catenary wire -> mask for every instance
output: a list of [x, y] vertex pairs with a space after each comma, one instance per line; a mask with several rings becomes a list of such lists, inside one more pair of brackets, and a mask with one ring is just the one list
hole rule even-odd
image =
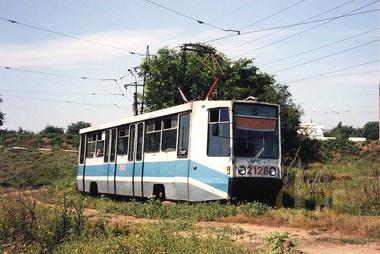
[[340, 51], [329, 54], [321, 57], [315, 58], [311, 60], [297, 64], [274, 71], [274, 73], [275, 73], [284, 72], [282, 71], [293, 69], [297, 67], [303, 66], [307, 64], [319, 61], [330, 57], [334, 56], [351, 51], [355, 49], [369, 45], [379, 41], [380, 39], [377, 39], [351, 47]]
[[[250, 34], [257, 33], [285, 28], [300, 26], [306, 25], [309, 24], [318, 23], [326, 21], [333, 20], [355, 16], [371, 13], [376, 12], [380, 10], [378, 7], [377, 9], [373, 9], [365, 11], [352, 13], [350, 14], [345, 14], [337, 16], [309, 21], [305, 22], [301, 22], [284, 25], [271, 27], [260, 29], [253, 30], [245, 32], [242, 32], [238, 35], [229, 35], [202, 42], [205, 43], [209, 43], [229, 38]], [[378, 3], [379, 0], [374, 1]]]
[[[245, 45], [255, 42], [268, 37], [276, 34], [287, 29], [287, 27], [279, 30], [276, 30], [271, 33], [264, 35], [261, 36], [252, 40], [247, 41], [238, 45], [231, 47], [222, 51], [227, 51], [238, 48]], [[326, 10], [306, 19], [304, 19], [298, 22], [305, 22], [314, 19], [323, 15], [330, 12], [340, 8], [357, 0], [350, 0], [346, 2], [345, 2], [334, 7]]]
[[[237, 56], [233, 57], [233, 59], [238, 58], [244, 55], [246, 55], [255, 51], [257, 51], [276, 44], [284, 41], [294, 37], [312, 30], [327, 24], [340, 18], [339, 17], [338, 15], [336, 18], [330, 19], [326, 19], [323, 23], [315, 25], [311, 27], [301, 31], [294, 34], [292, 34], [281, 39], [277, 40], [274, 41], [265, 45], [246, 52]], [[350, 15], [351, 16], [357, 11], [379, 2], [379, 0], [375, 0], [375, 1], [369, 3], [365, 5], [350, 11], [340, 16], [341, 17]], [[367, 13], [372, 12], [371, 10], [367, 12], [360, 12], [364, 14]], [[379, 10], [378, 8], [377, 11]]]
[[201, 20], [193, 17], [181, 12], [175, 10], [160, 4], [150, 0], [144, 0], [147, 2], [154, 5], [173, 13], [175, 13], [175, 14], [183, 17], [196, 22], [199, 24], [203, 25], [226, 32], [234, 32], [238, 34], [240, 33], [239, 30], [235, 29], [229, 29], [220, 27], [207, 22]]
[[380, 27], [376, 27], [376, 28], [371, 29], [342, 39], [331, 42], [314, 48], [302, 51], [292, 55], [288, 56], [272, 61], [262, 64], [260, 65], [263, 66], [264, 66], [280, 62], [286, 60], [308, 53], [324, 48], [343, 42], [351, 39], [356, 38], [374, 31], [379, 30]]
[[301, 81], [314, 79], [326, 76], [330, 76], [332, 74], [345, 71], [372, 64], [376, 63], [380, 61], [380, 59], [375, 59], [377, 60], [372, 60], [367, 62], [351, 66], [339, 69], [329, 72], [319, 74], [303, 78], [286, 81], [280, 81], [277, 83], [288, 84], [295, 83]]
[[307, 0], [301, 0], [286, 7], [267, 16], [258, 20], [254, 22], [239, 28], [238, 30], [240, 31], [247, 28], [255, 25], [271, 18], [292, 8], [306, 1]]
[[83, 38], [65, 33], [37, 26], [25, 23], [12, 19], [7, 18], [0, 16], [0, 19], [8, 22], [12, 24], [16, 24], [33, 29], [42, 31], [50, 33], [77, 40], [82, 41], [89, 43], [95, 44], [99, 46], [105, 47], [120, 51], [127, 52], [132, 55], [146, 56], [145, 55], [145, 54], [140, 53], [121, 48], [101, 42], [96, 41]]

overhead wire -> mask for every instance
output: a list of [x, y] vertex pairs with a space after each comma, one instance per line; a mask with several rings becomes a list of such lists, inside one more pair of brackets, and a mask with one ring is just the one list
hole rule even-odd
[[283, 71], [292, 69], [311, 63], [315, 62], [340, 54], [351, 51], [358, 48], [366, 46], [379, 41], [380, 39], [377, 39], [364, 43], [336, 52], [320, 57], [297, 64], [274, 71], [274, 73], [278, 73]]
[[[296, 33], [290, 35], [278, 40], [276, 40], [272, 42], [258, 48], [253, 49], [246, 52], [237, 56], [233, 57], [233, 59], [246, 55], [255, 51], [257, 51], [276, 44], [284, 41], [294, 37], [312, 30], [327, 24], [340, 18], [345, 17], [353, 16], [353, 14], [366, 14], [371, 12], [380, 10], [380, 9], [371, 10], [362, 12], [356, 13], [355, 12], [365, 8], [378, 2], [379, 2], [379, 0], [375, 0], [367, 4], [355, 9], [345, 13], [345, 14], [332, 18], [324, 19], [324, 22], [320, 24], [315, 25], [311, 27]], [[313, 21], [306, 21], [308, 22], [304, 22], [304, 23], [311, 22]]]
[[[252, 40], [247, 41], [238, 45], [234, 46], [224, 50], [222, 51], [227, 51], [238, 48], [245, 45], [255, 42], [268, 37], [276, 34], [282, 31], [287, 30], [288, 26], [284, 28], [279, 30], [276, 30], [271, 33], [266, 34]], [[340, 8], [357, 0], [350, 0], [346, 2], [345, 2], [334, 7], [321, 12], [308, 18], [304, 19], [298, 22], [305, 22], [314, 19], [323, 15], [330, 12]]]
[[377, 60], [373, 60], [359, 64], [343, 68], [339, 69], [329, 72], [318, 74], [311, 76], [297, 79], [285, 81], [280, 81], [277, 83], [288, 84], [295, 83], [301, 81], [314, 79], [322, 77], [331, 75], [332, 74], [342, 72], [348, 70], [354, 69], [360, 67], [380, 62], [380, 59], [375, 59]]
[[238, 30], [240, 31], [247, 28], [255, 25], [273, 17], [290, 9], [306, 1], [307, 0], [301, 0], [284, 8], [269, 15], [254, 22], [239, 28]]
[[193, 17], [181, 12], [175, 10], [160, 4], [151, 0], [144, 0], [147, 2], [154, 5], [166, 10], [175, 14], [183, 17], [196, 22], [199, 24], [203, 25], [219, 30], [226, 32], [234, 32], [238, 34], [240, 33], [240, 31], [236, 29], [229, 29], [220, 27], [207, 22]]
[[[29, 96], [25, 96], [6, 94], [1, 94], [1, 96], [6, 97], [22, 98], [27, 99], [41, 100], [48, 101], [57, 102], [61, 102], [70, 104], [74, 104], [90, 106], [102, 107], [113, 108], [120, 108], [120, 105], [118, 104], [111, 104], [113, 105], [107, 104], [97, 104], [82, 102], [67, 100], [63, 100], [47, 98], [33, 97]], [[126, 105], [121, 105], [124, 106]]]
[[107, 93], [89, 92], [88, 93], [82, 92], [77, 92], [59, 91], [40, 90], [27, 90], [9, 89], [4, 89], [0, 88], [0, 91], [16, 92], [35, 93], [43, 93], [62, 94], [66, 94], [81, 95], [100, 96], [120, 96], [124, 95], [120, 93]]
[[7, 70], [11, 70], [25, 72], [30, 73], [47, 75], [60, 77], [71, 78], [79, 79], [84, 80], [88, 80], [107, 81], [111, 81], [115, 83], [122, 96], [128, 100], [130, 100], [122, 90], [118, 82], [119, 81], [129, 76], [130, 74], [125, 75], [118, 78], [98, 78], [86, 76], [77, 76], [69, 74], [65, 74], [50, 72], [32, 70], [7, 66], [0, 66], [4, 69]]
[[114, 81], [117, 79], [113, 78], [100, 78], [85, 76], [78, 76], [69, 74], [65, 74], [50, 72], [41, 71], [33, 70], [26, 69], [8, 66], [1, 66], [2, 69], [9, 70], [24, 72], [31, 73], [47, 75], [61, 77], [72, 78], [85, 80], [89, 80], [108, 81]]
[[[371, 13], [376, 12], [380, 10], [378, 7], [377, 9], [373, 9], [365, 11], [346, 14], [321, 19], [313, 20], [305, 22], [299, 22], [286, 25], [277, 26], [259, 29], [249, 31], [245, 32], [242, 32], [238, 35], [229, 35], [202, 42], [204, 43], [209, 43], [225, 39], [249, 34], [265, 32], [266, 31], [277, 30], [279, 29], [292, 27], [301, 26], [309, 24], [318, 23], [326, 21], [333, 20], [355, 16]], [[379, 0], [374, 1], [378, 3]], [[360, 7], [363, 8], [365, 7]]]
[[0, 20], [3, 20], [8, 22], [12, 24], [15, 24], [33, 29], [42, 31], [58, 35], [60, 36], [69, 38], [90, 43], [95, 44], [99, 46], [105, 47], [120, 51], [127, 52], [132, 55], [146, 56], [145, 55], [145, 54], [128, 50], [123, 48], [118, 47], [101, 42], [96, 41], [83, 38], [69, 34], [41, 27], [25, 23], [12, 19], [7, 18], [0, 16]]
[[342, 42], [347, 41], [351, 39], [356, 38], [374, 31], [379, 30], [380, 27], [379, 26], [372, 29], [362, 32], [356, 34], [348, 37], [325, 44], [311, 49], [305, 50], [302, 51], [289, 56], [283, 57], [276, 60], [265, 63], [260, 65], [261, 67], [264, 66], [280, 62], [286, 60], [308, 53], [324, 48], [337, 44]]

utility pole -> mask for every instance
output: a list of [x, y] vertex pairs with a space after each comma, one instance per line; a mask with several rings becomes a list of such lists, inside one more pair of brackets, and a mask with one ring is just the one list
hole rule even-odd
[[380, 139], [380, 80], [379, 82], [379, 120], [378, 118], [379, 122], [378, 125], [379, 123], [379, 141]]
[[135, 82], [127, 84], [124, 85], [124, 86], [126, 90], [128, 86], [133, 86], [135, 87], [134, 98], [133, 107], [133, 111], [135, 116], [138, 115], [138, 98], [137, 87], [140, 86], [144, 86], [138, 83], [136, 75], [133, 72], [133, 67], [132, 69], [128, 69], [128, 70], [135, 79]]
[[[144, 101], [145, 91], [146, 75], [146, 69], [144, 72], [143, 85], [142, 98], [141, 105], [141, 109], [140, 113], [143, 114], [144, 110]], [[146, 50], [146, 59], [145, 59], [146, 61], [149, 57], [149, 45], [147, 45]]]

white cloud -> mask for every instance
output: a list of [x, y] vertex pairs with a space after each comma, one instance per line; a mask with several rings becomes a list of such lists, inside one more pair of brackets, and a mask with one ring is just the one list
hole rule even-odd
[[[219, 37], [224, 34], [214, 30], [207, 30], [200, 32], [188, 30], [168, 29], [156, 29], [154, 30], [143, 30], [127, 31], [123, 30], [102, 32], [82, 35], [77, 36], [86, 40], [93, 41], [113, 46], [117, 48], [126, 49], [124, 51], [102, 46], [96, 44], [69, 38], [60, 38], [35, 42], [26, 44], [12, 44], [0, 43], [0, 64], [18, 67], [31, 67], [60, 66], [103, 63], [124, 56], [130, 56], [129, 51], [139, 52], [144, 53], [146, 45], [150, 45], [153, 52], [159, 48], [165, 46], [174, 47], [186, 42], [200, 42], [205, 41]], [[219, 41], [213, 44], [221, 50], [235, 46], [242, 42], [239, 36], [231, 39]], [[240, 47], [232, 51], [226, 52], [229, 55], [245, 54], [247, 49], [258, 48], [264, 44], [260, 39], [260, 42], [250, 44], [244, 47]], [[275, 48], [267, 48], [264, 52], [272, 52]], [[283, 34], [279, 32], [278, 36]]]
[[115, 49], [101, 46], [93, 43], [67, 38], [62, 38], [58, 39], [41, 41], [28, 44], [0, 44], [0, 54], [1, 64], [20, 67], [28, 67], [66, 65], [92, 63], [99, 63], [110, 60], [114, 58], [129, 55], [128, 51], [145, 52], [145, 47], [147, 44], [158, 45], [162, 37], [172, 36], [177, 31], [171, 30], [160, 30], [121, 31], [111, 31], [78, 36], [87, 40], [100, 42], [104, 44], [111, 45], [118, 48], [125, 49], [125, 51]]

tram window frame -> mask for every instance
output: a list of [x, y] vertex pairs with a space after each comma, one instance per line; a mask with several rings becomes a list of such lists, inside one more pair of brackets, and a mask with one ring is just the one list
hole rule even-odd
[[144, 152], [149, 153], [151, 153], [160, 152], [162, 132], [162, 121], [159, 119], [152, 119], [154, 120], [150, 120], [146, 121], [145, 126], [146, 129], [145, 134], [145, 141]]
[[142, 161], [143, 154], [144, 142], [144, 122], [141, 122], [137, 124], [137, 132], [136, 149], [136, 156], [135, 160], [138, 161]]
[[129, 135], [130, 137], [128, 149], [128, 161], [133, 161], [134, 159], [135, 142], [136, 136], [136, 126], [135, 124], [131, 124], [129, 130]]
[[[164, 152], [175, 152], [177, 149], [177, 140], [178, 120], [178, 114], [173, 115], [167, 116], [162, 119], [162, 128], [161, 147], [161, 151]], [[169, 142], [167, 141], [174, 140], [174, 142]], [[169, 122], [170, 120], [170, 124], [169, 126]], [[172, 146], [167, 146], [170, 145]]]
[[[117, 151], [117, 155], [119, 155], [124, 156], [128, 154], [129, 140], [129, 125], [124, 125], [118, 128], [118, 140]], [[122, 143], [125, 146], [121, 147]]]
[[[221, 107], [217, 108], [212, 108], [208, 110], [208, 126], [207, 149], [207, 156], [212, 157], [226, 157], [230, 156], [231, 152], [231, 148], [230, 141], [231, 140], [230, 133], [230, 109], [227, 107]], [[219, 135], [222, 127], [225, 133], [223, 137]]]
[[79, 164], [84, 164], [85, 158], [86, 157], [85, 148], [87, 142], [86, 141], [86, 136], [87, 135], [84, 134], [80, 135], [80, 149]]
[[[87, 145], [86, 158], [96, 158], [103, 157], [104, 153], [104, 147], [105, 143], [103, 137], [103, 131], [98, 131], [88, 134], [87, 135]], [[98, 147], [102, 147], [103, 151], [102, 149], [100, 153], [98, 153]], [[98, 145], [101, 144], [103, 145]]]
[[190, 120], [191, 122], [190, 116], [191, 118], [190, 113], [182, 113], [184, 114], [179, 114], [178, 125], [178, 143], [177, 148], [178, 146], [177, 157], [180, 158], [187, 158], [188, 156], [189, 147], [190, 139], [189, 140], [190, 132]]

